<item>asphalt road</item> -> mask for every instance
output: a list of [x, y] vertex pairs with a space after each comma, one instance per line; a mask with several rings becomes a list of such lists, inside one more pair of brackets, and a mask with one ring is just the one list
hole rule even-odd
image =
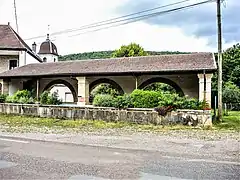
[[141, 180], [145, 179], [150, 180], [166, 180], [170, 179], [174, 180], [185, 179], [206, 179], [229, 180], [240, 179], [240, 165], [239, 161], [233, 161], [221, 159], [212, 159], [208, 157], [204, 157], [202, 154], [198, 156], [189, 153], [189, 155], [179, 153], [175, 154], [171, 153], [163, 153], [156, 151], [151, 151], [110, 148], [79, 145], [55, 143], [6, 138], [0, 137], [0, 180], [17, 179], [41, 179], [92, 180], [121, 179], [126, 179], [133, 180], [137, 179]]

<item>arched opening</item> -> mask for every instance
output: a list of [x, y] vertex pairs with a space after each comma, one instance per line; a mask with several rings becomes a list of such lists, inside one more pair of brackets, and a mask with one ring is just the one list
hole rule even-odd
[[160, 77], [154, 77], [156, 78], [152, 78], [145, 81], [137, 88], [140, 89], [154, 90], [158, 89], [164, 91], [168, 91], [170, 92], [179, 94], [179, 96], [184, 96], [184, 94], [181, 88], [174, 82], [172, 80]]
[[124, 93], [124, 92], [120, 85], [118, 84], [114, 81], [110, 79], [105, 78], [101, 78], [101, 79], [96, 80], [92, 82], [89, 86], [89, 91], [90, 95], [89, 102], [92, 103], [94, 98], [97, 94], [109, 94], [115, 96], [119, 95], [123, 95]]
[[50, 82], [43, 90], [43, 92], [46, 91], [50, 91], [50, 93], [54, 93], [54, 92], [58, 93], [59, 98], [63, 101], [61, 102], [70, 103], [76, 102], [78, 101], [77, 97], [77, 93], [75, 91], [73, 86], [68, 82], [64, 80], [58, 79], [60, 80], [55, 80]]

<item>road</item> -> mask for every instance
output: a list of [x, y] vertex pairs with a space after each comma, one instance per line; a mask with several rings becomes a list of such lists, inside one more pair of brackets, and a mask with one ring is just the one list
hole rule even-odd
[[[238, 160], [234, 161], [227, 159], [212, 159], [208, 156], [206, 157], [202, 154], [197, 155], [190, 153], [186, 155], [181, 152], [173, 153], [146, 150], [126, 149], [103, 147], [97, 147], [85, 145], [77, 145], [64, 143], [48, 142], [22, 139], [18, 139], [7, 137], [0, 137], [0, 180], [17, 179], [42, 179], [91, 180], [121, 179], [132, 180], [166, 180], [171, 179], [175, 180], [190, 179], [209, 179], [228, 180], [240, 179], [240, 164]], [[235, 155], [235, 159], [240, 157]]]

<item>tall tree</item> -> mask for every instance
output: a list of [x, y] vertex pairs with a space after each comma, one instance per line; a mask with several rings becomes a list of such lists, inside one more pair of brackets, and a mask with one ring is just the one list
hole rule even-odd
[[[240, 87], [240, 45], [239, 43], [235, 45], [234, 45], [223, 52], [223, 84], [227, 83], [230, 81], [232, 82], [239, 87]], [[217, 89], [217, 73], [214, 73], [214, 75], [212, 81], [212, 86], [214, 91], [218, 90]], [[217, 54], [215, 57], [216, 61], [217, 59]]]
[[240, 45], [239, 43], [226, 50], [223, 54], [223, 81], [225, 82], [232, 81], [232, 82], [240, 87], [240, 51]]
[[141, 56], [147, 56], [148, 54], [140, 45], [135, 43], [132, 43], [128, 45], [124, 45], [120, 47], [120, 49], [113, 51], [115, 52], [111, 55], [114, 57], [126, 57]]

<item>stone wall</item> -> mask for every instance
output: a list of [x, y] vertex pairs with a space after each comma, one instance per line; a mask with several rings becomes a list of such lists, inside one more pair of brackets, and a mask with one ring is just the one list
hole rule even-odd
[[197, 125], [204, 126], [211, 126], [212, 124], [211, 111], [195, 110], [179, 110], [169, 113], [164, 117], [158, 115], [158, 113], [151, 109], [134, 108], [123, 110], [112, 108], [90, 107], [78, 107], [56, 106], [53, 105], [49, 106], [45, 106], [33, 104], [31, 105], [14, 104], [0, 103], [0, 113], [6, 114], [25, 115], [40, 117], [67, 119], [82, 120], [80, 119], [91, 120], [102, 120], [110, 122], [114, 122], [121, 121], [129, 122], [141, 124], [160, 124], [164, 125], [173, 124], [181, 124], [197, 126]]
[[17, 55], [0, 55], [0, 73], [4, 72], [8, 70], [9, 70], [9, 60], [18, 60], [19, 59]]

